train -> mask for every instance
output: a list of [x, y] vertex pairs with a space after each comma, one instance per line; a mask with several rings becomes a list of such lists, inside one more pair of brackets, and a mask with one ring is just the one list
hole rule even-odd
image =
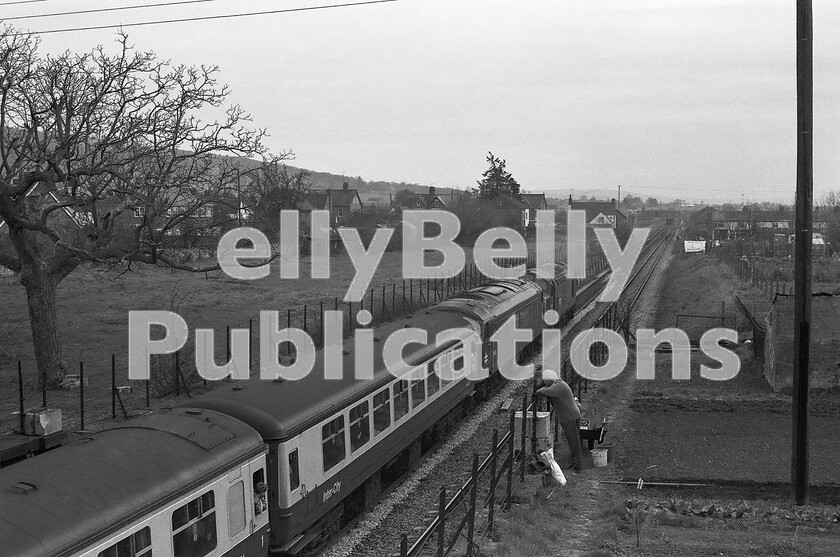
[[[519, 328], [532, 328], [537, 339], [544, 326], [544, 313], [550, 309], [558, 312], [561, 325], [574, 316], [580, 281], [565, 278], [565, 267], [558, 263], [554, 279], [538, 278], [534, 268], [521, 277], [490, 282], [373, 329], [374, 357], [373, 378], [357, 379], [353, 370], [356, 362], [353, 339], [342, 344], [343, 376], [329, 381], [324, 373], [335, 363], [318, 350], [313, 371], [298, 381], [230, 381], [175, 407], [134, 419], [0, 470], [0, 545], [3, 555], [18, 557], [200, 557], [303, 556], [317, 554], [351, 517], [373, 505], [386, 487], [417, 463], [425, 449], [446, 436], [476, 401], [486, 396], [502, 379], [499, 371], [512, 363], [502, 359], [490, 338], [506, 320], [515, 316]], [[381, 356], [385, 338], [405, 327], [423, 328], [433, 340], [438, 332], [453, 329], [465, 332], [439, 345], [409, 344], [402, 355], [407, 367], [424, 373], [400, 376], [388, 372]], [[482, 340], [482, 360], [490, 375], [478, 382], [465, 378], [464, 342], [472, 331]], [[519, 359], [534, 348], [519, 343], [515, 357]]]

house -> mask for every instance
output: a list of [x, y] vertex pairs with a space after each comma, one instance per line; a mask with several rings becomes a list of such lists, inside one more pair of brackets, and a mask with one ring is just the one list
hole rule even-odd
[[496, 212], [500, 215], [499, 223], [510, 223], [517, 221], [527, 236], [536, 231], [536, 211], [549, 209], [544, 194], [523, 194], [515, 195], [508, 190], [489, 199], [481, 199], [481, 204], [485, 210]]
[[448, 207], [442, 195], [437, 195], [435, 186], [430, 186], [427, 194], [416, 193], [402, 197], [400, 201], [392, 201], [391, 206], [400, 210], [409, 209], [423, 210], [428, 209], [439, 209], [446, 210]]
[[547, 201], [544, 193], [527, 193], [523, 194], [520, 194], [520, 199], [526, 203], [529, 207], [525, 216], [525, 225], [526, 229], [534, 227], [536, 222], [536, 214], [538, 210], [547, 210], [549, 209]]
[[331, 226], [344, 224], [352, 212], [360, 211], [363, 206], [358, 190], [349, 188], [348, 182], [344, 182], [342, 189], [313, 190], [308, 193], [305, 200], [297, 205], [301, 215], [301, 221], [308, 220], [308, 213], [314, 210], [329, 210]]
[[586, 214], [586, 222], [588, 228], [615, 228], [623, 223], [627, 221], [627, 217], [623, 212], [618, 209], [617, 202], [614, 198], [609, 201], [574, 201], [570, 194], [569, 199], [569, 210], [583, 210]]

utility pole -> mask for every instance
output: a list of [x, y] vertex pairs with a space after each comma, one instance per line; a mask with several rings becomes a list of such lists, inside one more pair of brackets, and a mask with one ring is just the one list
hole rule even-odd
[[796, 195], [794, 299], [794, 366], [793, 373], [791, 482], [796, 505], [806, 505], [808, 500], [809, 480], [808, 415], [809, 407], [809, 350], [810, 346], [812, 275], [811, 262], [812, 240], [813, 166], [813, 27], [812, 0], [797, 0], [796, 54], [797, 66], [797, 176]]

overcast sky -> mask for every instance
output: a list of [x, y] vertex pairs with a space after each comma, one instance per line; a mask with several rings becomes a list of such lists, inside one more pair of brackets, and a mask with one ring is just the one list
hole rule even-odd
[[[297, 166], [377, 180], [402, 181], [472, 188], [484, 169], [487, 151], [507, 160], [512, 175], [528, 190], [613, 188], [621, 183], [625, 192], [693, 200], [792, 199], [796, 186], [795, 0], [602, 0], [597, 1], [401, 0], [391, 3], [209, 21], [126, 28], [134, 44], [183, 64], [219, 64], [222, 79], [232, 87], [231, 99], [251, 112], [257, 125], [269, 129], [271, 148], [295, 150]], [[840, 1], [815, 0], [815, 105], [814, 164], [816, 193], [840, 186]], [[314, 0], [216, 0], [182, 6], [13, 21], [14, 26], [40, 30], [319, 5]], [[3, 17], [169, 0], [47, 1], [3, 7]], [[82, 50], [113, 41], [113, 29], [43, 35], [42, 51]]]

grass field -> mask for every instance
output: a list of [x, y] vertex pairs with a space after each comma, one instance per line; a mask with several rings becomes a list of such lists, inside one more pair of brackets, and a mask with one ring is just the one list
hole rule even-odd
[[[219, 271], [204, 273], [175, 272], [164, 268], [136, 265], [129, 271], [83, 266], [63, 281], [57, 294], [59, 330], [68, 362], [87, 361], [96, 362], [108, 360], [114, 352], [122, 359], [127, 351], [127, 315], [132, 310], [169, 310], [178, 312], [192, 327], [215, 328], [217, 343], [223, 343], [225, 326], [247, 327], [250, 319], [257, 323], [260, 310], [292, 311], [295, 325], [302, 323], [304, 305], [308, 306], [308, 325], [312, 326], [323, 300], [327, 309], [333, 309], [336, 298], [341, 302], [354, 276], [354, 267], [349, 257], [345, 254], [331, 258], [330, 280], [310, 279], [309, 257], [300, 258], [300, 279], [280, 279], [278, 260], [272, 262], [270, 275], [262, 279], [251, 281], [234, 280]], [[0, 297], [2, 301], [2, 334], [5, 338], [5, 351], [9, 361], [22, 360], [25, 369], [32, 369], [34, 362], [25, 292], [14, 277], [0, 277]], [[381, 285], [388, 285], [386, 303], [390, 306], [392, 290], [390, 285], [396, 283], [401, 297], [402, 273], [401, 253], [388, 251], [383, 257], [370, 286], [375, 289], [375, 304], [381, 305]], [[437, 262], [436, 253], [426, 257], [429, 264]], [[470, 261], [472, 250], [465, 250]]]

